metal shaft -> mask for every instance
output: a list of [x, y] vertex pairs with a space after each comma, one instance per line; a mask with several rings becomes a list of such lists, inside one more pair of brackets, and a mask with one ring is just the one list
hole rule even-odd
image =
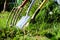
[[35, 0], [32, 0], [32, 1], [27, 11], [26, 16], [28, 16], [31, 8]]

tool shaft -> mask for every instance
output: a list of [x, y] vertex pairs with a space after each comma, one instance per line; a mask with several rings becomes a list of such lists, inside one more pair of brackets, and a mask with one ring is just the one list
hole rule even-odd
[[27, 11], [27, 14], [25, 15], [29, 15], [30, 10], [35, 0], [32, 0], [32, 1]]
[[44, 0], [37, 9], [33, 15], [31, 19], [35, 19], [36, 16], [39, 12], [44, 4], [47, 0]]

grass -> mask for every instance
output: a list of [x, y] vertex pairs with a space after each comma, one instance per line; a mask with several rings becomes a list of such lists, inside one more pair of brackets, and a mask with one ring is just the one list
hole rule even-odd
[[[26, 32], [27, 34], [25, 36], [22, 31], [19, 29], [18, 30], [15, 27], [9, 28], [6, 30], [6, 32], [10, 32], [7, 34], [12, 35], [12, 32], [14, 33], [14, 32], [17, 32], [14, 34], [15, 36], [13, 37], [13, 40], [18, 40], [19, 39], [19, 40], [23, 40], [23, 38], [27, 40], [36, 40], [37, 39], [37, 40], [45, 40], [46, 39], [46, 40], [50, 40], [51, 39], [51, 40], [55, 40], [56, 39], [57, 40], [58, 38], [60, 38], [59, 34], [60, 35], [60, 31], [59, 30], [60, 30], [60, 23], [57, 22], [53, 22], [53, 23], [46, 23], [46, 22], [42, 22], [41, 24], [40, 21], [37, 21], [38, 19], [37, 19], [35, 24], [32, 24], [31, 22], [28, 28], [28, 27], [25, 29], [27, 32]], [[9, 12], [0, 13], [0, 28], [4, 28], [2, 30], [5, 30], [6, 29], [6, 22]], [[4, 33], [4, 31], [2, 31], [2, 35], [4, 36], [7, 33]], [[10, 39], [11, 40], [11, 38], [9, 36], [7, 36], [7, 40]], [[9, 33], [11, 33], [11, 34], [9, 34]], [[21, 38], [19, 39], [19, 37]], [[17, 34], [17, 33], [19, 33]], [[49, 35], [51, 35], [49, 36]], [[23, 35], [24, 35], [24, 36]], [[11, 37], [12, 37], [12, 36]], [[25, 38], [24, 37], [25, 37]], [[38, 37], [38, 38], [37, 38]]]
[[[29, 26], [25, 28], [26, 34], [23, 33], [23, 31], [21, 31], [20, 29], [16, 29], [15, 27], [11, 27], [11, 28], [8, 27], [8, 28], [6, 28], [6, 21], [8, 17], [8, 15], [10, 12], [4, 12], [4, 13], [0, 13], [0, 40], [4, 40], [5, 39], [5, 40], [8, 40], [9, 39], [9, 40], [36, 40], [37, 39], [37, 40], [59, 40], [60, 39], [60, 11], [58, 10], [58, 6], [52, 2], [49, 2], [46, 4], [46, 6], [43, 7], [43, 9], [39, 13], [37, 16], [35, 20], [36, 20], [36, 23], [35, 24], [31, 23], [29, 24]], [[37, 4], [32, 7], [31, 11], [30, 11], [30, 17], [32, 15], [32, 13], [34, 13], [34, 11], [36, 10], [37, 7], [35, 7]], [[49, 14], [50, 11], [52, 11], [53, 13], [52, 15]], [[52, 10], [51, 9], [50, 7], [52, 7]], [[23, 10], [25, 11], [26, 9]], [[52, 5], [54, 5], [53, 7]], [[3, 28], [1, 29], [1, 28]], [[38, 2], [38, 1], [37, 1]], [[35, 8], [34, 7], [35, 7]], [[22, 12], [23, 13], [23, 12]]]
[[6, 27], [6, 21], [8, 17], [8, 13], [10, 12], [5, 12], [3, 13], [4, 12], [0, 13], [0, 27], [4, 27], [2, 28]]

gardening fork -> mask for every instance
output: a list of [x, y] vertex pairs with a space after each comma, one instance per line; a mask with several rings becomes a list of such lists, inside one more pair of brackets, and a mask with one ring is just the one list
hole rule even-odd
[[20, 15], [22, 11], [24, 6], [28, 1], [29, 0], [24, 0], [22, 4], [21, 4], [19, 8], [18, 6], [18, 11], [17, 9], [15, 14], [16, 15], [14, 15], [12, 20], [11, 21], [10, 25], [13, 26], [15, 26], [18, 18], [19, 18], [19, 15], [21, 18], [21, 15]]
[[[27, 1], [25, 0], [24, 0], [20, 8], [16, 7], [14, 7], [8, 17], [6, 26], [14, 26], [12, 25], [16, 22], [13, 22], [15, 20], [16, 19], [12, 17], [16, 17], [16, 13], [17, 15], [21, 15], [19, 13], [19, 10], [21, 12], [23, 8]], [[18, 17], [19, 16], [17, 16], [17, 17]], [[17, 21], [18, 20], [16, 20], [16, 21]], [[13, 20], [13, 21], [12, 21], [12, 20]]]
[[10, 18], [13, 18], [11, 17], [15, 14], [14, 13], [17, 9], [14, 7], [8, 17], [6, 26], [10, 25], [9, 24]]

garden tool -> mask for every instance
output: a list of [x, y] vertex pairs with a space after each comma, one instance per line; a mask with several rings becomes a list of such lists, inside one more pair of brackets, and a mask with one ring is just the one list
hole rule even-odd
[[15, 14], [14, 13], [17, 9], [14, 7], [8, 17], [6, 26], [8, 26], [10, 21], [10, 18], [13, 18], [11, 17]]
[[35, 18], [39, 12], [42, 7], [46, 2], [48, 0], [44, 0], [37, 9], [34, 13], [30, 21], [30, 22], [34, 22]]
[[[21, 6], [20, 8], [18, 8], [19, 7], [14, 7], [8, 17], [6, 26], [13, 26], [11, 24], [13, 19], [15, 20], [16, 19], [12, 17], [15, 17], [17, 12], [17, 15], [20, 15], [19, 11], [20, 11], [21, 13], [22, 9], [19, 9], [22, 8], [23, 8], [27, 1], [25, 0], [24, 0]], [[18, 14], [18, 13], [19, 13], [19, 14]]]
[[21, 29], [22, 29], [29, 19], [30, 18], [29, 13], [32, 6], [35, 0], [32, 0], [32, 1], [26, 13], [26, 16], [24, 16], [17, 22], [16, 27], [20, 28]]
[[16, 24], [17, 20], [19, 16], [22, 16], [20, 15], [22, 11], [24, 6], [28, 1], [29, 0], [24, 0], [22, 4], [19, 6], [18, 5], [18, 9], [15, 14], [12, 20], [11, 19], [11, 24], [10, 22], [11, 26], [17, 25]]

